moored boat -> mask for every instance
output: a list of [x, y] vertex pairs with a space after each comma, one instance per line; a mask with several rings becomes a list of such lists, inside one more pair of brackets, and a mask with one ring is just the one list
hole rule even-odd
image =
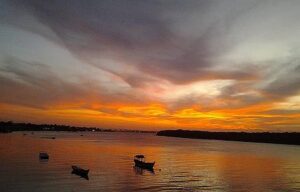
[[146, 169], [152, 170], [154, 166], [155, 162], [145, 162], [145, 156], [143, 155], [135, 155], [134, 159], [135, 165], [135, 166]]
[[82, 168], [78, 166], [73, 165], [71, 166], [72, 168], [74, 173], [82, 176], [87, 176], [89, 172], [89, 169], [82, 169]]
[[49, 159], [49, 155], [45, 152], [40, 152], [39, 154], [39, 158], [42, 159]]

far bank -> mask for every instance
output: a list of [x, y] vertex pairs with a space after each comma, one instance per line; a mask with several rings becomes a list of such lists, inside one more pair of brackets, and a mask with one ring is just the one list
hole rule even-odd
[[216, 132], [200, 131], [178, 130], [163, 130], [165, 131], [160, 131], [156, 134], [159, 136], [178, 137], [182, 138], [201, 139], [221, 140], [234, 141], [251, 142], [268, 143], [281, 144], [300, 145], [300, 133], [296, 132], [286, 132], [282, 133], [268, 132], [256, 132], [252, 133], [246, 132]]

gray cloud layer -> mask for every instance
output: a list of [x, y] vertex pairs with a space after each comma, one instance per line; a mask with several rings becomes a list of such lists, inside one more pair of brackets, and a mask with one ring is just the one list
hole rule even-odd
[[[296, 16], [300, 16], [296, 7], [300, 6], [298, 1], [254, 1], [138, 1], [81, 1], [77, 0], [71, 1], [54, 0], [50, 1], [27, 0], [23, 1], [12, 0], [1, 3], [3, 9], [7, 9], [1, 14], [2, 22], [12, 24], [40, 35], [66, 48], [77, 58], [83, 62], [101, 69], [121, 78], [133, 88], [142, 88], [146, 85], [158, 83], [162, 80], [178, 85], [201, 81], [220, 79], [228, 79], [234, 81], [233, 85], [223, 88], [219, 97], [228, 101], [227, 107], [238, 107], [262, 102], [268, 99], [281, 100], [287, 97], [298, 94], [300, 89], [299, 66], [298, 53], [293, 53], [289, 56], [274, 55], [274, 59], [259, 61], [254, 60], [248, 61], [230, 60], [222, 58], [245, 43], [263, 41], [266, 45], [269, 41], [286, 39], [286, 45], [290, 50], [300, 45], [299, 41], [294, 41], [300, 35], [294, 26], [298, 23]], [[22, 68], [14, 64], [15, 60], [6, 62], [2, 70], [9, 73], [13, 73], [24, 81], [35, 85], [35, 87], [48, 85], [50, 90], [58, 90], [58, 97], [64, 97], [65, 93], [69, 96], [84, 94], [88, 91], [61, 80], [45, 68], [38, 64], [29, 64], [30, 68]], [[21, 86], [3, 76], [1, 80], [2, 87], [6, 85], [5, 91], [11, 88], [22, 90]], [[33, 24], [27, 17], [22, 18], [23, 15], [33, 17], [37, 22], [50, 29], [50, 31]], [[255, 45], [245, 50], [264, 57], [266, 50], [261, 54]], [[46, 93], [45, 97], [31, 95], [27, 97], [36, 97], [37, 102], [41, 97], [45, 100], [52, 100]], [[196, 103], [202, 96], [192, 96], [192, 101]], [[130, 92], [123, 97], [133, 97], [134, 93]], [[290, 35], [286, 34], [286, 29], [290, 25]], [[188, 98], [182, 98], [184, 106]], [[275, 70], [267, 73], [269, 67]], [[57, 79], [52, 82], [47, 81], [50, 79]], [[18, 97], [14, 100], [22, 101]], [[12, 98], [1, 98], [7, 100]]]
[[[24, 11], [28, 12], [36, 17], [38, 21], [51, 28], [59, 38], [60, 42], [78, 57], [86, 62], [118, 75], [133, 86], [138, 86], [137, 82], [141, 83], [158, 78], [165, 79], [174, 83], [186, 83], [199, 80], [222, 79], [238, 79], [253, 78], [254, 74], [242, 69], [228, 69], [224, 71], [211, 70], [214, 65], [212, 60], [232, 46], [224, 37], [229, 32], [225, 29], [231, 26], [232, 20], [240, 15], [242, 10], [253, 7], [243, 3], [241, 7], [228, 8], [231, 4], [223, 7], [216, 1], [190, 1], [186, 2], [180, 1], [90, 1], [86, 2], [80, 1], [38, 1], [14, 1], [14, 7], [18, 7]], [[135, 72], [129, 73], [121, 73], [118, 68], [110, 66], [104, 61], [99, 61], [98, 57], [103, 58], [113, 58], [117, 65], [129, 65], [144, 74], [155, 78], [144, 78], [146, 75], [140, 75]], [[191, 22], [190, 26], [181, 27], [179, 21], [186, 22]], [[210, 10], [215, 11], [215, 15], [208, 16]], [[194, 30], [192, 24], [196, 24], [201, 27]], [[42, 33], [48, 38], [50, 35]], [[223, 9], [231, 12], [223, 12]]]

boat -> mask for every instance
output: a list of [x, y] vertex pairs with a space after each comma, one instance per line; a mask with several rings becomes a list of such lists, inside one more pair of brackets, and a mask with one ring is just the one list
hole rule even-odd
[[143, 175], [147, 173], [155, 174], [155, 173], [154, 169], [147, 169], [136, 166], [134, 166], [133, 169], [135, 173], [135, 174], [139, 175]]
[[45, 152], [40, 152], [39, 154], [39, 158], [42, 159], [49, 159], [49, 155]]
[[73, 165], [71, 166], [73, 170], [72, 174], [73, 173], [81, 176], [87, 176], [89, 172], [89, 169], [85, 170], [87, 169], [83, 169], [78, 166]]
[[153, 169], [155, 162], [145, 162], [145, 156], [143, 155], [135, 155], [134, 160], [136, 168], [137, 167], [143, 168], [146, 169], [153, 170]]

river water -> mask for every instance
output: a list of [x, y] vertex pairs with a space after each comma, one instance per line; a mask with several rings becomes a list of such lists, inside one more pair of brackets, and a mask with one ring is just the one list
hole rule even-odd
[[[281, 191], [286, 192], [300, 191], [300, 146], [271, 144], [238, 142], [207, 140], [198, 140], [155, 136], [154, 134], [144, 133], [83, 133], [83, 137], [80, 133], [36, 132], [32, 135], [29, 131], [25, 136], [20, 132], [6, 134], [0, 134], [0, 192], [13, 191], [44, 192], [75, 191], [185, 191], [256, 192]], [[154, 172], [135, 168], [132, 163], [134, 154], [143, 154], [147, 157], [147, 161], [156, 161]], [[77, 165], [90, 170], [88, 180], [77, 175], [71, 173], [71, 165]], [[50, 156], [49, 161], [40, 161], [38, 155], [40, 151], [47, 151]], [[57, 139], [44, 138], [53, 136]]]

